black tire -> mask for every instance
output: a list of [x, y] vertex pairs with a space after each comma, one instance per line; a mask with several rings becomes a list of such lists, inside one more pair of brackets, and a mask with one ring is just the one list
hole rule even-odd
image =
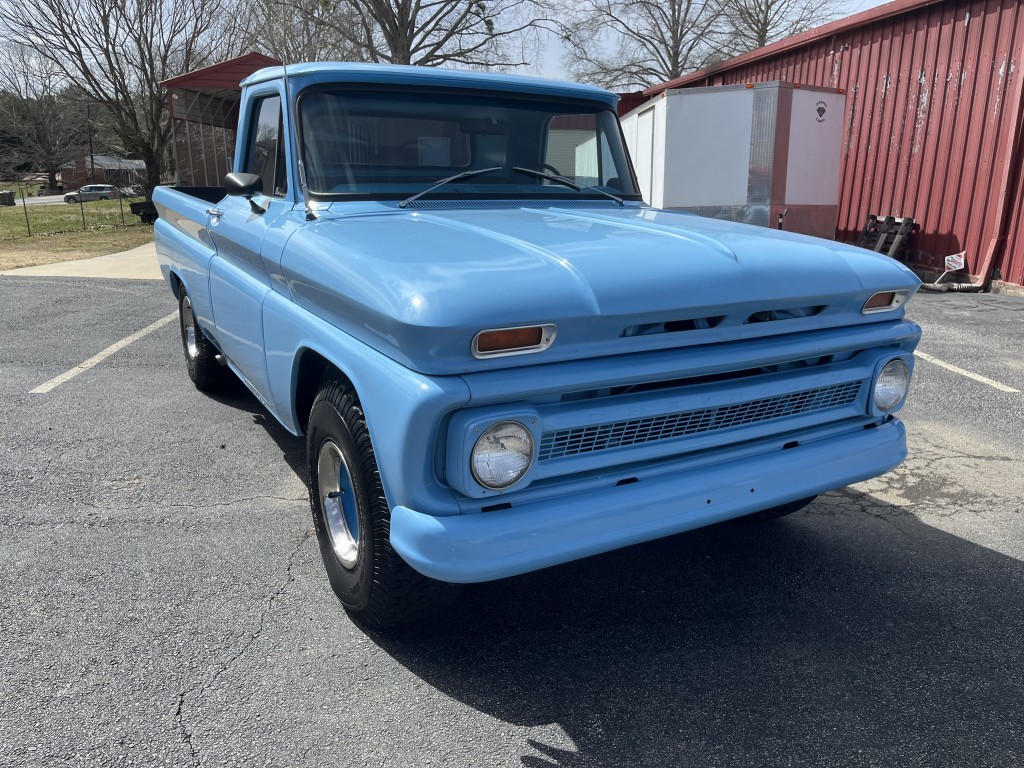
[[371, 442], [361, 407], [353, 389], [346, 382], [326, 376], [312, 405], [307, 432], [307, 479], [312, 515], [323, 561], [332, 588], [344, 607], [354, 619], [374, 629], [410, 622], [445, 608], [457, 598], [460, 587], [425, 577], [413, 569], [392, 549], [390, 541], [390, 508], [384, 493]]
[[815, 500], [818, 496], [813, 496], [795, 501], [755, 513], [755, 517], [766, 519], [777, 519], [794, 513], [806, 507]]
[[179, 323], [183, 349], [188, 375], [198, 390], [205, 392], [215, 392], [222, 388], [227, 378], [228, 369], [220, 365], [216, 359], [217, 351], [205, 336], [195, 319], [187, 292], [181, 287], [179, 297]]

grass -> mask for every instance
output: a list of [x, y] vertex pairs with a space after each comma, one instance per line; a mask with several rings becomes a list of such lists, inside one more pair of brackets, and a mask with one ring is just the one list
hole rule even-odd
[[131, 214], [129, 207], [130, 199], [103, 201], [93, 201], [82, 204], [43, 204], [22, 206], [20, 198], [15, 206], [0, 206], [0, 241], [29, 237], [29, 228], [26, 222], [26, 210], [28, 215], [28, 223], [31, 227], [31, 236], [88, 230], [99, 227], [128, 226], [140, 226], [140, 220]]
[[0, 270], [13, 269], [30, 266], [82, 259], [129, 250], [153, 240], [153, 228], [148, 225], [136, 225], [99, 228], [82, 231], [19, 238], [14, 240], [0, 240]]
[[[141, 224], [137, 216], [131, 214], [129, 206], [132, 199], [87, 202], [83, 204], [38, 204], [22, 205], [20, 185], [15, 182], [0, 182], [0, 188], [15, 191], [17, 204], [13, 206], [0, 206], [0, 270], [88, 258], [131, 249], [151, 241], [153, 237], [152, 226]], [[25, 185], [25, 193], [38, 189], [38, 184]]]

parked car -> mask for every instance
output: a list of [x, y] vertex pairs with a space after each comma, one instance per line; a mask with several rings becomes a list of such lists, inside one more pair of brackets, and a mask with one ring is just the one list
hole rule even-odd
[[73, 192], [70, 192], [64, 195], [64, 202], [71, 203], [86, 202], [96, 200], [108, 200], [116, 198], [119, 194], [119, 190], [115, 186], [106, 184], [94, 184], [84, 186]]

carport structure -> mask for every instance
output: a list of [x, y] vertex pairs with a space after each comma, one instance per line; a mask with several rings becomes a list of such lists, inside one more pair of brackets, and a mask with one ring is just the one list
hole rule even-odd
[[255, 52], [251, 53], [163, 81], [162, 86], [168, 90], [167, 102], [170, 119], [175, 165], [175, 184], [179, 186], [219, 186], [224, 175], [232, 170], [241, 81], [261, 68], [281, 65], [277, 59]]

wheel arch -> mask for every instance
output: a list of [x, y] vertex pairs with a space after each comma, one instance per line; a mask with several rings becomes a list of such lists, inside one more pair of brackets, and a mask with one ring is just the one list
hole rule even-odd
[[351, 378], [342, 368], [319, 351], [310, 347], [303, 347], [298, 350], [293, 367], [292, 404], [296, 424], [302, 434], [306, 433], [311, 409], [324, 377], [328, 373], [340, 379], [352, 387], [358, 400], [359, 392]]
[[181, 291], [184, 286], [184, 282], [178, 273], [174, 268], [170, 268], [167, 279], [175, 299], [180, 300]]

